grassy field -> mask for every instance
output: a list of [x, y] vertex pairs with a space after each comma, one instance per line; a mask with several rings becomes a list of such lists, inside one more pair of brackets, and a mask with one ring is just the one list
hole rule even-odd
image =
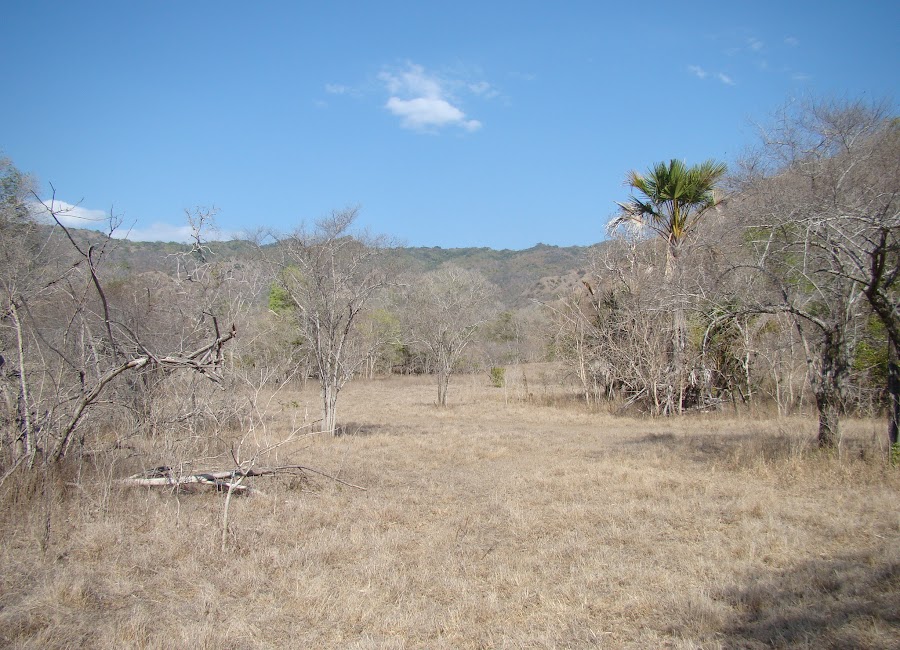
[[[213, 648], [226, 647], [405, 648], [900, 648], [900, 471], [886, 463], [883, 421], [848, 421], [840, 455], [814, 451], [815, 421], [810, 418], [775, 419], [706, 415], [654, 420], [589, 413], [537, 369], [529, 369], [527, 390], [519, 377], [510, 388], [491, 388], [487, 377], [460, 377], [452, 384], [448, 409], [434, 408], [436, 388], [428, 378], [395, 378], [350, 384], [341, 395], [338, 417], [347, 430], [341, 437], [308, 436], [279, 448], [267, 462], [306, 464], [362, 487], [363, 491], [314, 474], [251, 479], [263, 494], [231, 500], [226, 548], [221, 550], [224, 495], [206, 491], [189, 494], [119, 486], [114, 479], [168, 460], [148, 452], [130, 459], [107, 453], [53, 475], [42, 474], [4, 484], [0, 560], [0, 647]], [[281, 393], [254, 445], [278, 440], [319, 405], [313, 386]]]

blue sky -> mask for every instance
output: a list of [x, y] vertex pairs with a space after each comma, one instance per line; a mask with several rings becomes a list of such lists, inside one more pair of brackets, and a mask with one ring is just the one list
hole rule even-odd
[[45, 191], [52, 182], [60, 200], [78, 205], [75, 215], [96, 216], [114, 210], [138, 238], [183, 238], [184, 209], [215, 205], [218, 224], [225, 235], [262, 225], [285, 231], [339, 208], [361, 205], [360, 225], [415, 245], [526, 248], [535, 244], [584, 245], [602, 240], [605, 223], [628, 193], [622, 182], [626, 172], [675, 156], [693, 164], [711, 157], [731, 162], [755, 137], [751, 121], [762, 122], [785, 101], [802, 96], [887, 99], [896, 103], [900, 68], [900, 4], [893, 2], [531, 2], [196, 2], [50, 2], [15, 0], [4, 3], [0, 61], [4, 61], [0, 100], [0, 152], [37, 177]]

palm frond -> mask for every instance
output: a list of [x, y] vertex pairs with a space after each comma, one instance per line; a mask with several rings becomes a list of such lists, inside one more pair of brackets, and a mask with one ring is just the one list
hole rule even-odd
[[711, 159], [689, 168], [682, 160], [673, 159], [655, 163], [643, 174], [633, 170], [626, 175], [626, 182], [637, 196], [632, 196], [629, 202], [618, 204], [623, 212], [610, 223], [611, 229], [627, 223], [637, 222], [652, 229], [671, 242], [677, 242], [687, 235], [703, 214], [718, 202], [714, 187], [726, 172], [726, 165]]

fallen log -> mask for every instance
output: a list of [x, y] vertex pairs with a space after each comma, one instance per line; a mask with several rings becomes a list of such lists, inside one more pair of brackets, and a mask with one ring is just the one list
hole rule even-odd
[[175, 489], [192, 485], [209, 486], [219, 491], [247, 494], [258, 491], [239, 483], [243, 478], [275, 475], [279, 473], [296, 472], [311, 472], [353, 488], [365, 491], [367, 489], [310, 467], [299, 465], [284, 465], [284, 466], [242, 469], [200, 472], [178, 476], [171, 468], [163, 466], [122, 479], [121, 483], [125, 485], [144, 487], [170, 487]]
[[157, 476], [153, 477], [133, 476], [122, 480], [123, 484], [127, 485], [149, 487], [171, 487], [175, 489], [192, 485], [209, 486], [219, 491], [226, 491], [230, 489], [234, 492], [245, 494], [251, 491], [250, 487], [230, 482], [225, 479], [230, 478], [231, 473], [227, 473], [225, 477], [216, 477], [215, 473], [207, 473], [182, 476]]

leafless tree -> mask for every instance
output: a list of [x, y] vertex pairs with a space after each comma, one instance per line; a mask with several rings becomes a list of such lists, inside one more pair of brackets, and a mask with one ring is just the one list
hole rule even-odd
[[359, 329], [363, 348], [368, 351], [363, 367], [363, 373], [366, 378], [373, 379], [379, 374], [390, 374], [395, 363], [400, 360], [401, 337], [400, 320], [398, 315], [386, 306], [385, 301], [377, 301], [361, 320]]
[[[216, 314], [200, 308], [193, 315], [192, 335], [182, 337], [177, 348], [160, 346], [128, 325], [119, 304], [110, 299], [104, 266], [105, 255], [115, 243], [109, 234], [83, 237], [63, 224], [64, 213], [52, 197], [42, 208], [45, 224], [27, 212], [3, 210], [4, 228], [18, 219], [28, 236], [4, 241], [4, 246], [22, 247], [16, 254], [22, 264], [5, 275], [3, 311], [0, 315], [5, 353], [10, 332], [15, 343], [8, 360], [14, 371], [3, 373], [5, 394], [11, 380], [17, 385], [17, 402], [14, 419], [6, 413], [4, 420], [16, 422], [16, 440], [20, 443], [7, 458], [11, 464], [6, 476], [24, 461], [31, 465], [40, 455], [46, 464], [61, 460], [76, 439], [82, 441], [100, 424], [89, 417], [102, 405], [123, 404], [115, 399], [118, 389], [127, 390], [123, 378], [163, 370], [189, 369], [220, 382], [224, 345], [236, 335], [233, 327], [222, 331]], [[12, 252], [3, 261], [13, 265], [16, 258]], [[110, 219], [111, 230], [118, 224], [114, 218]], [[22, 204], [21, 195], [12, 207]], [[52, 249], [53, 255], [43, 253]]]
[[280, 243], [283, 256], [275, 279], [292, 303], [296, 325], [314, 362], [323, 404], [323, 431], [336, 434], [337, 399], [342, 388], [363, 366], [373, 346], [380, 345], [380, 341], [366, 340], [359, 336], [358, 327], [365, 312], [379, 292], [389, 285], [394, 274], [386, 262], [385, 253], [389, 243], [385, 238], [350, 232], [359, 212], [357, 207], [334, 212], [316, 222], [312, 231], [301, 228]]
[[434, 366], [438, 383], [438, 406], [446, 406], [450, 380], [456, 365], [479, 328], [497, 315], [496, 288], [479, 273], [452, 266], [448, 266], [408, 281], [404, 299], [405, 336], [409, 343], [424, 348]]
[[673, 390], [676, 370], [671, 357], [673, 295], [658, 288], [664, 280], [664, 250], [660, 250], [656, 242], [645, 240], [636, 233], [619, 232], [614, 239], [592, 253], [588, 261], [590, 270], [583, 284], [555, 304], [548, 306], [557, 325], [554, 344], [558, 353], [573, 360], [588, 404], [601, 397], [620, 402], [623, 407], [638, 403], [654, 415], [674, 413]]
[[[762, 131], [762, 146], [745, 166], [742, 186], [730, 209], [748, 224], [747, 232], [757, 271], [768, 280], [770, 293], [750, 299], [746, 308], [760, 312], [791, 314], [810, 348], [808, 358], [819, 415], [819, 443], [831, 447], [839, 441], [839, 413], [846, 397], [854, 348], [868, 306], [884, 323], [895, 358], [898, 332], [898, 215], [898, 194], [900, 187], [900, 138], [895, 122], [887, 118], [884, 107], [860, 102], [804, 102], [784, 108], [771, 127]], [[895, 441], [898, 412], [896, 389], [890, 389], [893, 398], [891, 439]], [[891, 377], [898, 377], [895, 363], [891, 364]]]

